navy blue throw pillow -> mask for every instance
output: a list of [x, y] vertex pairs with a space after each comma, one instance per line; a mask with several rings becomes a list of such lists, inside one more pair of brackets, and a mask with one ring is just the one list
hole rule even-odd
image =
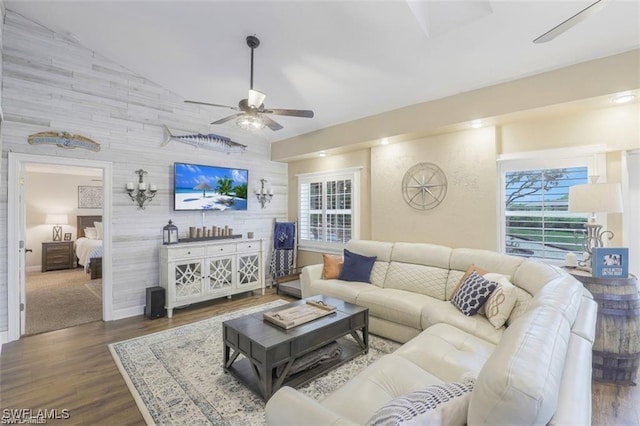
[[344, 248], [344, 263], [338, 279], [346, 281], [354, 281], [370, 283], [370, 277], [371, 271], [377, 258], [376, 256], [370, 257], [354, 253]]

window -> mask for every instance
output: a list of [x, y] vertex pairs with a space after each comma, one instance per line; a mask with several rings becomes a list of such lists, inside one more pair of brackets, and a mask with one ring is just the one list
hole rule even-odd
[[547, 260], [562, 264], [568, 252], [574, 252], [581, 258], [584, 227], [589, 214], [568, 212], [568, 195], [570, 186], [588, 183], [591, 170], [596, 170], [595, 163], [603, 163], [598, 169], [604, 171], [604, 156], [584, 156], [564, 157], [556, 152], [542, 155], [538, 153], [530, 158], [522, 158], [500, 161], [501, 193], [500, 242], [504, 253]]
[[307, 174], [298, 176], [299, 196], [299, 244], [301, 248], [324, 250], [341, 250], [345, 243], [353, 238], [359, 238], [359, 230], [357, 224], [357, 204], [359, 189], [359, 169], [322, 173]]

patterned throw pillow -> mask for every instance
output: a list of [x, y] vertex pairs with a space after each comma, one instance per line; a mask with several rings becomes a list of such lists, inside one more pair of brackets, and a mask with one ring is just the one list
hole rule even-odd
[[487, 300], [491, 294], [496, 289], [497, 284], [486, 279], [481, 275], [473, 271], [462, 284], [450, 301], [466, 316], [472, 316], [476, 314], [480, 308]]
[[481, 275], [483, 275], [488, 272], [484, 270], [483, 269], [478, 267], [473, 264], [470, 264], [467, 268], [464, 274], [460, 279], [456, 286], [452, 292], [452, 297], [453, 297], [460, 287], [465, 281], [472, 272], [477, 272]]
[[323, 271], [322, 275], [323, 279], [337, 279], [340, 274], [343, 265], [343, 261], [342, 257], [337, 255], [323, 254]]
[[470, 394], [473, 389], [473, 382], [467, 383], [449, 383], [434, 385], [428, 387], [394, 399], [377, 410], [367, 423], [368, 426], [425, 425], [465, 425], [467, 421], [467, 416]]
[[504, 325], [509, 317], [516, 303], [516, 287], [510, 282], [506, 276], [500, 276], [495, 280], [488, 277], [492, 274], [486, 274], [484, 277], [498, 283], [497, 287], [490, 296], [483, 307], [485, 315], [494, 327], [498, 329]]

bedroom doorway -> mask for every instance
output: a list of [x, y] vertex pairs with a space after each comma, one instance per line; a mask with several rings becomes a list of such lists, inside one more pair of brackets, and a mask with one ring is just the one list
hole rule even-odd
[[[26, 163], [24, 177], [25, 231], [25, 327], [24, 336], [62, 329], [102, 319], [102, 292], [101, 265], [97, 265], [98, 256], [94, 254], [94, 265], [89, 265], [88, 258], [101, 249], [102, 238], [98, 239], [95, 224], [102, 222], [102, 169], [37, 163]], [[52, 224], [52, 219], [59, 220], [59, 224]]]
[[[9, 153], [8, 200], [8, 287], [9, 304], [8, 341], [16, 340], [26, 334], [34, 334], [33, 328], [27, 329], [28, 319], [27, 315], [39, 315], [40, 323], [59, 323], [55, 328], [64, 328], [89, 321], [85, 318], [76, 323], [68, 321], [75, 316], [84, 314], [75, 312], [73, 308], [83, 308], [93, 314], [100, 311], [94, 320], [110, 320], [112, 316], [111, 297], [111, 248], [110, 225], [111, 197], [111, 163], [58, 157], [50, 157], [26, 154]], [[75, 249], [70, 253], [79, 235], [78, 221], [81, 217], [90, 219], [101, 218], [103, 237], [101, 264], [102, 277], [98, 285], [84, 269], [77, 266]], [[62, 196], [53, 199], [49, 196], [47, 202], [29, 199], [30, 191], [42, 184], [32, 180], [29, 174], [34, 168], [43, 174], [48, 168], [51, 175], [62, 175], [70, 170], [91, 170], [94, 175], [86, 185], [74, 184], [72, 195], [66, 194], [66, 204], [61, 202]], [[101, 182], [102, 206], [77, 204], [82, 196], [80, 186], [87, 187], [95, 193], [99, 178]], [[30, 301], [33, 305], [37, 300], [27, 296], [32, 290], [39, 291], [48, 305], [45, 309], [30, 310]], [[73, 293], [82, 294], [83, 299], [74, 299]], [[54, 298], [58, 298], [59, 304], [51, 303]], [[55, 185], [49, 192], [61, 189]], [[82, 232], [88, 226], [83, 221]], [[32, 281], [33, 286], [27, 286], [27, 281]], [[44, 328], [35, 332], [49, 331]], [[33, 233], [41, 235], [34, 239]], [[78, 303], [68, 304], [73, 299]]]

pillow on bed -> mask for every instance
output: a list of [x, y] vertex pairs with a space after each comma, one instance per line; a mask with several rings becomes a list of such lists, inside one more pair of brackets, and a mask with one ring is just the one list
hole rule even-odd
[[98, 239], [97, 236], [97, 232], [96, 228], [90, 228], [88, 227], [84, 229], [84, 236], [89, 239]]
[[94, 225], [97, 232], [97, 239], [102, 240], [103, 238], [103, 223], [101, 222], [94, 222]]

